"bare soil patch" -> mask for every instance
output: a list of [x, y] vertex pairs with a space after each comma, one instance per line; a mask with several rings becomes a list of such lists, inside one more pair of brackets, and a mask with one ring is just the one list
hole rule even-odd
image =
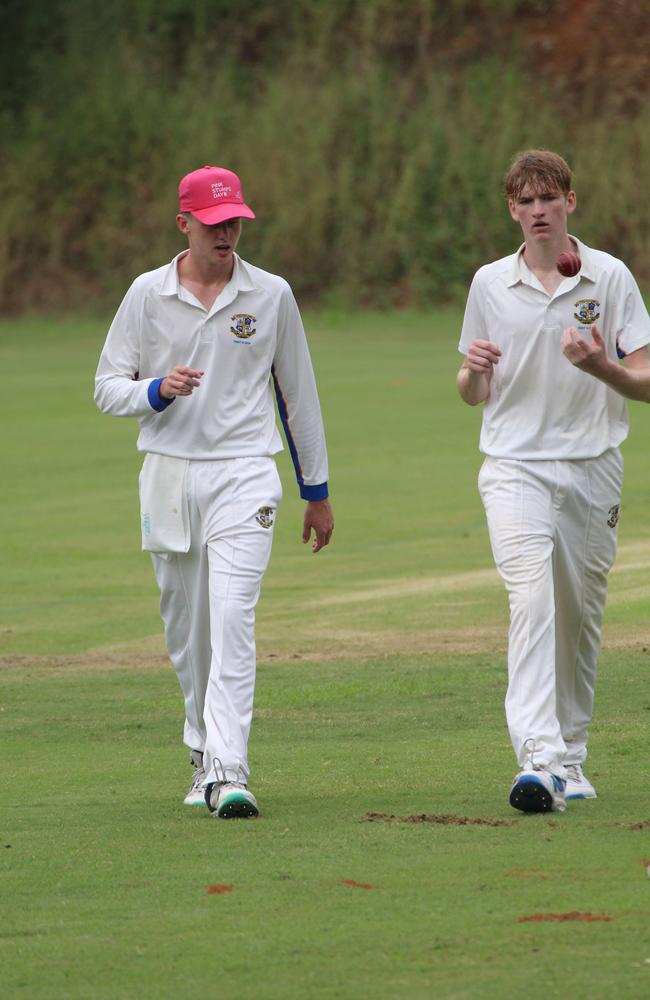
[[450, 814], [418, 814], [403, 816], [397, 816], [389, 814], [373, 812], [368, 812], [361, 818], [361, 822], [379, 822], [417, 824], [426, 823], [445, 825], [481, 825], [493, 827], [510, 826], [516, 821], [481, 817], [469, 817]]
[[567, 922], [571, 921], [586, 922], [610, 922], [614, 919], [607, 914], [596, 914], [589, 912], [583, 912], [574, 911], [565, 913], [537, 913], [518, 918], [518, 923], [533, 922]]

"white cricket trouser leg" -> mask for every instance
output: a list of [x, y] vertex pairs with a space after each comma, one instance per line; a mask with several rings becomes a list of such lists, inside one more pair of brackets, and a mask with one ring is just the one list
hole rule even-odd
[[254, 630], [254, 610], [259, 596], [262, 578], [270, 557], [275, 518], [282, 492], [274, 459], [260, 458], [190, 463], [187, 484], [189, 503], [191, 542], [189, 553], [152, 557], [161, 595], [161, 610], [169, 654], [179, 679], [185, 702], [184, 742], [193, 749], [203, 750], [208, 782], [220, 779], [247, 781], [249, 773], [247, 749], [252, 717], [256, 661]]
[[576, 762], [585, 758], [587, 731], [592, 712], [596, 668], [607, 585], [607, 574], [615, 556], [616, 530], [608, 524], [611, 509], [620, 502], [622, 460], [616, 448], [597, 458], [583, 461], [545, 461], [519, 462], [486, 458], [479, 477], [479, 486], [486, 512], [494, 559], [508, 591], [510, 610], [508, 662], [509, 683], [506, 698], [506, 715], [513, 747], [520, 766], [526, 759], [526, 740], [534, 740], [536, 762], [563, 774], [564, 762]]
[[201, 523], [196, 506], [190, 502], [191, 547], [187, 554], [171, 554], [165, 557], [152, 554], [152, 561], [160, 592], [160, 612], [163, 621], [167, 650], [181, 686], [185, 708], [184, 743], [191, 749], [203, 751], [205, 746], [205, 725], [203, 719], [205, 697], [211, 662], [211, 645], [209, 621], [208, 551], [201, 541]]
[[562, 522], [557, 534], [554, 558], [556, 621], [556, 680], [557, 714], [566, 749], [565, 764], [583, 763], [586, 758], [588, 730], [592, 716], [597, 663], [600, 651], [601, 631], [607, 592], [607, 577], [616, 556], [618, 511], [620, 503], [623, 475], [623, 461], [619, 449], [612, 449], [595, 460], [575, 463], [581, 474], [561, 511]]

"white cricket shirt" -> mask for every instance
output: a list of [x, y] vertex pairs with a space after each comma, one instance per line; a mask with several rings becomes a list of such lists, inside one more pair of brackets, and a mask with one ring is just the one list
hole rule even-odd
[[579, 275], [564, 279], [551, 297], [523, 260], [523, 250], [480, 268], [472, 281], [458, 350], [465, 355], [474, 339], [490, 340], [500, 347], [502, 354], [493, 371], [489, 395], [484, 405], [479, 448], [492, 457], [521, 460], [574, 459], [597, 457], [609, 448], [617, 446], [627, 437], [628, 423], [626, 399], [599, 380], [575, 367], [564, 357], [559, 343], [564, 329], [573, 325], [588, 339], [592, 322], [598, 323], [610, 356], [616, 357], [617, 344], [626, 355], [650, 343], [650, 318], [633, 276], [619, 259], [588, 247], [573, 237], [583, 264]]
[[[307, 343], [297, 305], [287, 281], [234, 257], [233, 276], [208, 311], [178, 280], [177, 262], [187, 250], [162, 267], [138, 277], [127, 293], [110, 328], [97, 369], [95, 399], [100, 409], [109, 415], [138, 417], [140, 428], [137, 449], [184, 459], [210, 460], [270, 456], [284, 448], [276, 424], [271, 380], [293, 460], [302, 497], [311, 500], [326, 498], [328, 473], [326, 446], [318, 396]], [[185, 365], [206, 373], [190, 397], [176, 397], [171, 403], [159, 395], [160, 382], [177, 365]]]

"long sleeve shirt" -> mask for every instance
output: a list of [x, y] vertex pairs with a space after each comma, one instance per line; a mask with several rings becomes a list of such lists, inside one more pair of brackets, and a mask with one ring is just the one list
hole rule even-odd
[[[187, 459], [210, 460], [270, 456], [283, 449], [275, 418], [274, 393], [296, 472], [301, 497], [308, 500], [324, 499], [329, 494], [326, 444], [316, 384], [301, 317], [287, 281], [235, 257], [232, 277], [208, 311], [178, 279], [177, 256], [169, 264], [138, 277], [127, 293], [111, 325], [97, 368], [95, 399], [101, 411], [112, 415], [137, 417], [140, 427], [138, 450]], [[177, 364], [205, 372], [192, 395], [169, 400], [160, 396], [160, 384]]]

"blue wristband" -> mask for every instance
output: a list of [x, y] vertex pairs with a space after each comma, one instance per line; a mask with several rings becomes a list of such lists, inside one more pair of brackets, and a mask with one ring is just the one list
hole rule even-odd
[[174, 397], [168, 399], [160, 396], [160, 387], [164, 378], [155, 379], [149, 384], [148, 391], [148, 397], [149, 403], [154, 410], [158, 412], [164, 411], [170, 404], [174, 402]]

